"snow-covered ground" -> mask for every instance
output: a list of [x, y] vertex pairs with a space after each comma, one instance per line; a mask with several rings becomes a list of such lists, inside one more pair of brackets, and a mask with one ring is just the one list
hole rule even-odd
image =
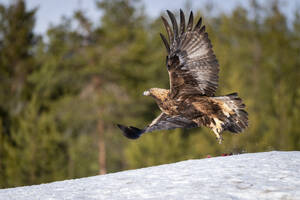
[[172, 199], [180, 200], [185, 199], [211, 199], [215, 200], [236, 199], [289, 199], [300, 200], [300, 152], [267, 152], [263, 153], [244, 154], [231, 156], [210, 158], [198, 160], [191, 160], [170, 164], [98, 176], [50, 183], [40, 185], [21, 187], [0, 190], [0, 199], [33, 200], [40, 199], [44, 200], [65, 199], [76, 199], [80, 200], [99, 199], [115, 199], [119, 200], [132, 199], [161, 199], [165, 200]]

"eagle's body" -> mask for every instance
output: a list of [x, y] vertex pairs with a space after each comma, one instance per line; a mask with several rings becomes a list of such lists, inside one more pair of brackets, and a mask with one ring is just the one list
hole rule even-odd
[[201, 18], [193, 28], [193, 15], [192, 11], [185, 31], [185, 18], [183, 13], [180, 9], [180, 30], [178, 30], [178, 26], [174, 15], [168, 10], [168, 14], [171, 20], [173, 27], [173, 33], [165, 18], [162, 17], [169, 38], [170, 44], [165, 37], [161, 34], [162, 39], [168, 52], [166, 63], [170, 80], [170, 89], [153, 88], [144, 92], [144, 95], [153, 97], [162, 112], [153, 122], [142, 130], [134, 127], [127, 127], [122, 125], [118, 125], [126, 137], [133, 139], [138, 138], [142, 133], [151, 132], [155, 130], [182, 128], [193, 128], [201, 126], [205, 126], [212, 129], [219, 141], [222, 141], [221, 132], [227, 130], [236, 133], [241, 132], [246, 128], [248, 123], [247, 112], [243, 110], [245, 106], [237, 95], [237, 93], [230, 94], [225, 96], [215, 97], [214, 95], [218, 85], [218, 78], [219, 66], [216, 57], [213, 52], [211, 43], [205, 30], [205, 26], [201, 26]]

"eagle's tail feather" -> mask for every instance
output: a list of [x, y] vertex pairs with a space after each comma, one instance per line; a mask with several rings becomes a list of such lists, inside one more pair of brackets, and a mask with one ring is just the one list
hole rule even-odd
[[139, 137], [143, 132], [144, 131], [140, 129], [135, 127], [129, 126], [130, 127], [118, 124], [117, 125], [122, 131], [123, 135], [130, 139], [135, 139], [139, 138]]
[[227, 119], [223, 125], [223, 130], [227, 130], [234, 133], [239, 133], [243, 131], [248, 125], [248, 113], [244, 110], [245, 106], [242, 101], [241, 98], [239, 98], [237, 93], [233, 93], [222, 97], [218, 97], [225, 105], [223, 112], [227, 115]]

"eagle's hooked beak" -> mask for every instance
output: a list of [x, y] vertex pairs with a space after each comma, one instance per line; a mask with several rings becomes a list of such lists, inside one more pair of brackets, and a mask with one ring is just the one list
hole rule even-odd
[[144, 91], [143, 94], [145, 96], [149, 96], [150, 94], [150, 92], [148, 91]]

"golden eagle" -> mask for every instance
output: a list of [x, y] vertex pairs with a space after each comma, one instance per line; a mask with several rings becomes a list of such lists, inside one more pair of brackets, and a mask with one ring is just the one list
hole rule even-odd
[[218, 85], [218, 78], [219, 66], [216, 57], [213, 52], [211, 43], [205, 30], [205, 26], [202, 26], [202, 18], [199, 19], [195, 26], [193, 24], [193, 12], [191, 12], [186, 27], [184, 13], [180, 9], [180, 24], [179, 29], [177, 22], [173, 13], [167, 10], [167, 13], [170, 18], [172, 25], [172, 29], [165, 18], [161, 17], [169, 39], [168, 41], [162, 33], [160, 35], [168, 54], [166, 58], [166, 64], [169, 75], [170, 85], [170, 89], [152, 88], [144, 92], [144, 96], [150, 96], [154, 98], [162, 113], [147, 126], [143, 129], [130, 126], [125, 126], [118, 124], [118, 126], [122, 131], [125, 136], [131, 139], [137, 139], [141, 134], [158, 130], [181, 128], [193, 128], [201, 126], [205, 126], [212, 129], [219, 143], [223, 142], [221, 133], [226, 130], [235, 133], [242, 132], [248, 125], [248, 113], [244, 110], [245, 106], [236, 93], [218, 97], [214, 96], [216, 90]]

